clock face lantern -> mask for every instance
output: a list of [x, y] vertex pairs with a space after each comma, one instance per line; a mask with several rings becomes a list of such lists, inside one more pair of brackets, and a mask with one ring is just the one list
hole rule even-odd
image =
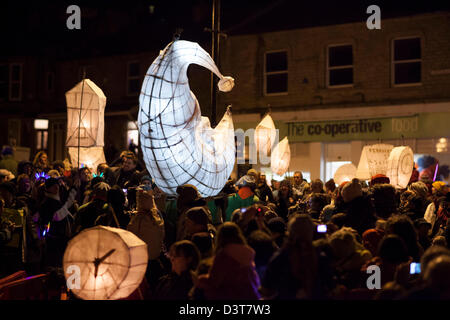
[[126, 298], [138, 288], [144, 278], [148, 261], [148, 252], [146, 243], [129, 231], [117, 228], [98, 226], [82, 231], [70, 241], [64, 253], [63, 266], [68, 288], [78, 297], [85, 300], [114, 300]]

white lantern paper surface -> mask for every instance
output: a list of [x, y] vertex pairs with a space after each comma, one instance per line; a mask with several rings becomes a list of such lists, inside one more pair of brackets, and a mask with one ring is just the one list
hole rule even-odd
[[[95, 147], [85, 148], [81, 147], [80, 150], [76, 147], [68, 147], [68, 151], [72, 164], [79, 164], [81, 168], [81, 166], [86, 166], [95, 171], [98, 165], [102, 163], [106, 163], [106, 159], [105, 159], [103, 147]], [[78, 152], [79, 152], [80, 158], [78, 162]]]
[[270, 155], [272, 145], [274, 144], [276, 137], [276, 129], [272, 118], [268, 113], [256, 127], [254, 135], [254, 141], [258, 152], [262, 152], [266, 155]]
[[387, 174], [390, 180], [390, 184], [397, 188], [403, 189], [407, 187], [413, 171], [414, 161], [414, 156], [413, 152], [411, 148], [407, 146], [401, 146], [393, 148], [388, 159], [388, 163]]
[[176, 196], [176, 188], [181, 185], [190, 184], [196, 186], [201, 196], [205, 197], [217, 195], [226, 183], [233, 169], [235, 158], [234, 128], [229, 108], [216, 128], [212, 129], [208, 118], [202, 117], [200, 107], [195, 96], [190, 90], [187, 74], [187, 67], [193, 63], [204, 67], [215, 73], [220, 79], [218, 86], [220, 91], [230, 91], [234, 84], [234, 80], [230, 77], [224, 77], [219, 71], [208, 53], [197, 44], [189, 41], [176, 40], [168, 45], [155, 60], [149, 68], [144, 80], [139, 100], [140, 106], [138, 118], [141, 146], [147, 169], [158, 187], [167, 194]]
[[[106, 103], [106, 98], [103, 92], [95, 83], [88, 79], [84, 79], [73, 88], [66, 93], [67, 113], [67, 134], [66, 147], [100, 147], [104, 146], [104, 111]], [[81, 123], [80, 120], [80, 106], [81, 108]]]
[[387, 162], [390, 153], [394, 146], [389, 144], [373, 144], [375, 145], [364, 146], [358, 166], [356, 174], [356, 178], [363, 180], [370, 180], [372, 176], [379, 174], [386, 175], [387, 169]]
[[[64, 254], [63, 265], [66, 281], [72, 286], [71, 290], [77, 297], [87, 300], [114, 300], [128, 297], [141, 283], [145, 275], [148, 261], [147, 245], [135, 235], [127, 230], [101, 226], [84, 230], [70, 241]], [[71, 278], [78, 268], [80, 272], [80, 278], [78, 283]]]
[[347, 181], [351, 182], [354, 177], [355, 179], [357, 169], [354, 165], [350, 163], [351, 164], [345, 164], [340, 166], [336, 171], [333, 178], [336, 184], [340, 185], [342, 183], [346, 181]]
[[275, 146], [273, 151], [271, 155], [271, 168], [272, 172], [280, 176], [284, 175], [287, 171], [289, 167], [291, 157], [289, 144], [287, 136]]

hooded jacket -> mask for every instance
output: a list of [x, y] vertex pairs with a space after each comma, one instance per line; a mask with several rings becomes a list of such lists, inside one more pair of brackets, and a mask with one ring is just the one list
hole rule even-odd
[[258, 300], [260, 296], [258, 289], [260, 285], [260, 280], [255, 268], [254, 258], [256, 253], [252, 248], [246, 245], [233, 243], [227, 245], [216, 254], [209, 274], [204, 276], [199, 277], [198, 287], [204, 289], [205, 297], [209, 300]]

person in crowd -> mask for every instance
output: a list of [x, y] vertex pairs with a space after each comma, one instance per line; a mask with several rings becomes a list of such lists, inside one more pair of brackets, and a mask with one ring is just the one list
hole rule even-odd
[[85, 194], [88, 189], [92, 175], [90, 169], [87, 167], [81, 167], [83, 168], [76, 169], [76, 168], [72, 170], [73, 179], [80, 182], [76, 199], [75, 199], [80, 206], [84, 204], [85, 204], [85, 200], [87, 200], [86, 194]]
[[303, 175], [301, 171], [298, 171], [294, 172], [294, 182], [292, 188], [293, 196], [297, 199], [295, 200], [302, 199], [307, 194], [310, 187], [306, 180], [303, 179]]
[[384, 183], [372, 182], [371, 193], [372, 202], [374, 206], [376, 216], [381, 219], [387, 219], [393, 214], [397, 213], [396, 193], [395, 189], [392, 185]]
[[136, 235], [147, 244], [149, 261], [147, 268], [146, 277], [150, 287], [154, 287], [159, 279], [163, 274], [163, 266], [159, 258], [164, 251], [163, 242], [165, 234], [164, 221], [156, 206], [152, 190], [146, 191], [147, 190], [138, 189], [137, 194], [137, 213], [132, 218], [127, 227], [127, 229]]
[[60, 177], [64, 177], [66, 172], [64, 162], [60, 160], [59, 160], [52, 162], [52, 169], [58, 171], [58, 173]]
[[[438, 216], [437, 215], [440, 207], [445, 207], [441, 206], [442, 202], [449, 202], [446, 199], [448, 193], [448, 187], [445, 183], [440, 181], [437, 181], [432, 184], [432, 194], [431, 201], [427, 207], [423, 218], [431, 224], [432, 232], [433, 235], [437, 233], [438, 230], [441, 226], [441, 224], [447, 222], [441, 220], [440, 223], [435, 224]], [[440, 217], [445, 219], [447, 217]]]
[[279, 248], [281, 248], [286, 240], [287, 240], [287, 228], [286, 223], [283, 218], [279, 217], [274, 217], [268, 221], [267, 226], [271, 233], [272, 239]]
[[414, 221], [414, 226], [418, 237], [418, 241], [421, 246], [422, 246], [423, 250], [427, 250], [431, 245], [430, 230], [431, 232], [431, 224], [424, 219], [423, 218], [419, 218]]
[[381, 273], [381, 285], [383, 286], [387, 283], [395, 280], [395, 274], [399, 265], [406, 262], [409, 262], [411, 258], [408, 254], [406, 245], [403, 240], [403, 239], [396, 235], [391, 234], [383, 238], [380, 243], [376, 253], [362, 268], [364, 274], [369, 266], [374, 265], [380, 267]]
[[267, 203], [268, 202], [273, 202], [274, 200], [273, 194], [271, 188], [268, 186], [265, 173], [261, 172], [259, 176], [258, 185], [257, 184], [256, 194], [260, 200]]
[[197, 288], [202, 289], [207, 300], [225, 300], [229, 299], [240, 300], [258, 300], [260, 296], [258, 289], [260, 285], [260, 280], [255, 268], [255, 251], [249, 246], [239, 227], [234, 222], [226, 222], [218, 228], [216, 240], [215, 256], [209, 273], [198, 276], [194, 281]]
[[443, 236], [437, 236], [433, 238], [431, 246], [438, 246], [447, 247], [448, 245], [446, 238]]
[[231, 215], [236, 209], [243, 208], [250, 206], [259, 201], [259, 198], [255, 195], [256, 181], [253, 176], [245, 175], [237, 181], [236, 185], [239, 189], [237, 193], [233, 194], [228, 197], [228, 203], [226, 211], [226, 221], [231, 221]]
[[70, 190], [68, 198], [65, 202], [61, 201], [59, 194], [60, 189], [59, 180], [54, 178], [48, 178], [45, 182], [45, 197], [42, 204], [39, 207], [38, 215], [39, 233], [46, 240], [45, 257], [47, 267], [62, 267], [62, 258], [68, 241], [71, 236], [71, 232], [73, 220], [73, 215], [69, 210], [72, 206], [75, 200], [77, 193], [77, 187], [79, 187], [79, 182]]
[[430, 203], [428, 195], [429, 191], [427, 185], [420, 181], [415, 182], [408, 186], [409, 193], [404, 197], [399, 209], [400, 213], [408, 215], [413, 221], [419, 218], [423, 218], [427, 207]]
[[2, 150], [1, 155], [2, 153], [2, 158], [0, 161], [0, 169], [5, 169], [9, 171], [15, 176], [17, 176], [18, 172], [18, 163], [14, 158], [13, 153], [13, 149], [9, 146], [5, 146]]
[[[93, 227], [97, 224], [97, 220], [101, 215], [106, 214], [109, 218], [110, 214], [110, 208], [107, 202], [107, 197], [110, 186], [104, 182], [100, 182], [95, 185], [92, 194], [92, 200], [79, 207], [75, 217], [74, 227], [74, 234], [77, 234], [83, 230], [89, 228]], [[110, 226], [118, 227], [118, 226], [115, 220], [112, 220]], [[110, 225], [101, 223], [99, 224], [106, 225]]]
[[289, 208], [293, 207], [295, 205], [294, 194], [290, 183], [289, 180], [285, 179], [280, 184], [280, 188], [278, 193], [278, 197], [275, 199], [277, 207], [277, 209], [276, 213], [287, 221], [289, 213]]
[[[175, 217], [174, 222], [176, 225], [176, 240], [179, 241], [185, 239], [185, 232], [186, 214], [188, 210], [194, 207], [206, 207], [206, 201], [201, 198], [200, 194], [195, 186], [188, 184], [177, 187], [178, 197], [176, 203], [177, 217]], [[209, 210], [204, 210], [208, 215], [208, 221], [212, 221], [212, 217], [208, 214], [210, 214]]]
[[32, 162], [23, 160], [18, 163], [17, 170], [18, 175], [23, 174], [27, 174], [34, 182], [34, 170]]
[[215, 237], [216, 231], [214, 227], [210, 222], [211, 222], [209, 217], [210, 215], [206, 207], [194, 207], [187, 210], [185, 216], [184, 228], [183, 235], [183, 239], [192, 240], [192, 236], [197, 233], [204, 232], [209, 233], [213, 239]]
[[247, 237], [248, 244], [255, 252], [255, 267], [259, 277], [261, 279], [263, 278], [265, 271], [270, 260], [273, 255], [279, 248], [273, 240], [270, 234], [261, 230], [255, 230]]
[[332, 195], [336, 189], [336, 184], [334, 180], [335, 179], [329, 179], [325, 184], [325, 191], [330, 197], [331, 199]]
[[358, 179], [354, 179], [343, 186], [341, 192], [346, 208], [346, 221], [345, 225], [354, 229], [361, 235], [365, 231], [374, 227], [376, 220], [373, 207], [369, 197], [363, 195], [362, 187]]
[[126, 213], [125, 206], [126, 202], [126, 198], [124, 192], [119, 186], [115, 185], [109, 189], [107, 196], [107, 201], [111, 208], [114, 212], [119, 222], [120, 228], [126, 229], [130, 221], [130, 215]]
[[48, 157], [46, 152], [44, 151], [39, 151], [35, 156], [33, 163], [34, 171], [40, 173], [40, 172], [44, 172], [46, 173], [51, 169], [48, 162]]
[[116, 184], [123, 188], [135, 187], [139, 185], [139, 172], [136, 168], [137, 162], [138, 160], [134, 154], [127, 154], [124, 160], [120, 169], [115, 171], [114, 180], [114, 184]]
[[261, 282], [261, 293], [264, 299], [294, 300], [299, 299], [322, 299], [326, 297], [328, 293], [323, 284], [324, 279], [319, 270], [321, 270], [319, 259], [319, 255], [313, 244], [314, 228], [314, 224], [311, 218], [306, 214], [299, 214], [294, 216], [289, 220], [288, 227], [288, 237], [282, 247], [274, 255], [269, 262]]
[[329, 236], [329, 241], [333, 254], [333, 268], [336, 270], [341, 283], [348, 289], [352, 289], [358, 287], [361, 281], [363, 275], [360, 271], [363, 265], [372, 258], [370, 251], [365, 248], [358, 240], [358, 231], [348, 227], [343, 227]]
[[198, 266], [200, 259], [200, 253], [195, 244], [188, 240], [183, 240], [174, 243], [170, 248], [169, 254], [171, 265], [171, 272], [168, 274], [160, 278], [153, 292], [152, 296], [154, 300], [188, 300], [190, 290], [191, 290], [194, 284], [192, 272], [193, 273]]
[[381, 241], [385, 235], [385, 231], [381, 228], [378, 226], [374, 228], [366, 230], [362, 235], [363, 246], [368, 250], [371, 252], [372, 256], [376, 256], [378, 252], [378, 248]]
[[424, 251], [422, 247], [418, 241], [418, 237], [415, 229], [413, 223], [409, 217], [404, 215], [395, 215], [390, 217], [387, 221], [386, 228], [385, 230], [387, 235], [394, 234], [400, 236], [404, 241], [407, 247], [408, 255], [412, 257], [413, 261], [419, 262], [422, 255]]

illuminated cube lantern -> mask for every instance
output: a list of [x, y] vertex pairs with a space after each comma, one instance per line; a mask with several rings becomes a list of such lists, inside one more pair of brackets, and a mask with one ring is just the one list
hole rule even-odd
[[67, 136], [66, 145], [69, 150], [69, 154], [73, 165], [77, 164], [79, 167], [83, 166], [87, 166], [95, 169], [97, 165], [105, 161], [103, 148], [104, 144], [104, 113], [106, 102], [106, 97], [101, 89], [95, 83], [88, 79], [84, 79], [73, 88], [66, 93], [67, 113]]
[[378, 174], [386, 175], [387, 169], [388, 160], [390, 153], [394, 146], [390, 144], [375, 144], [373, 145], [368, 145], [363, 148], [360, 159], [357, 169], [356, 174], [356, 178], [363, 180], [370, 180], [374, 176]]

